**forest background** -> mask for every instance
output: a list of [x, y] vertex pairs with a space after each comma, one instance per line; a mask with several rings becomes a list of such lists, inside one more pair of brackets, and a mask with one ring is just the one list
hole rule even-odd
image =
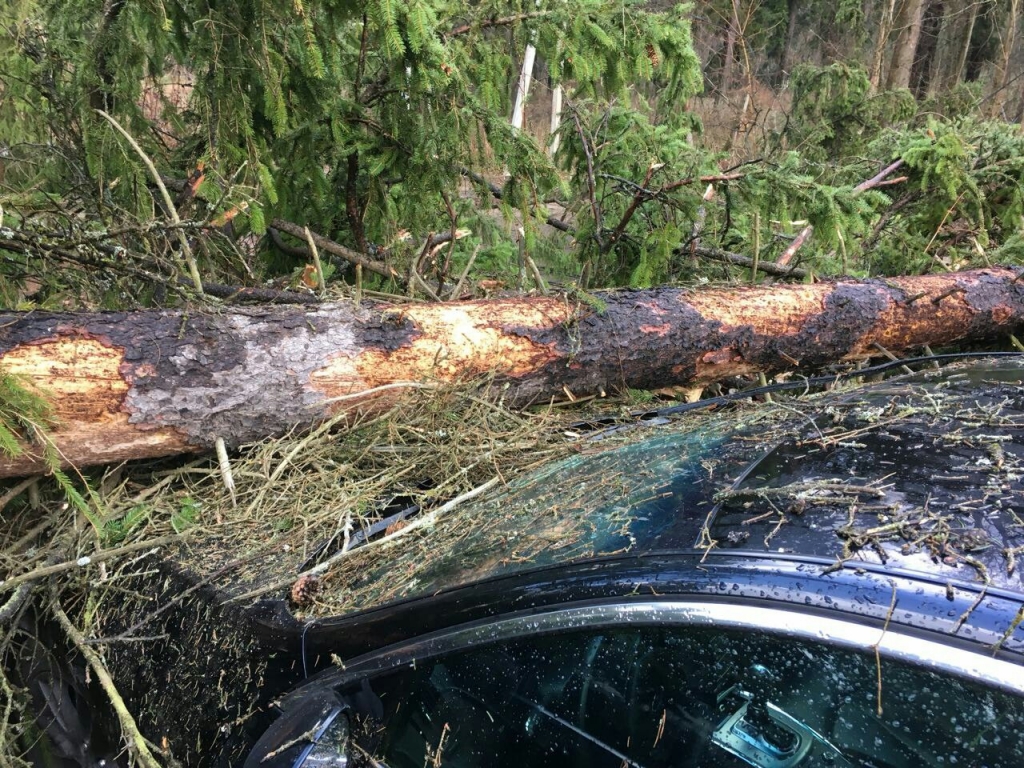
[[[978, 266], [1024, 264], [1024, 4], [1019, 0], [718, 0], [685, 4], [607, 0], [409, 0], [139, 0], [8, 0], [0, 6], [0, 306], [12, 310], [172, 308], [211, 312], [236, 303], [382, 299], [395, 303], [558, 291], [581, 302], [595, 288], [749, 283], [950, 272]], [[108, 572], [63, 567], [87, 553], [134, 549], [206, 527], [236, 550], [255, 542], [281, 548], [337, 533], [339, 508], [367, 510], [396, 490], [396, 478], [432, 477], [433, 487], [397, 486], [426, 509], [484, 483], [492, 471], [476, 459], [486, 453], [505, 476], [567, 450], [551, 427], [456, 393], [431, 393], [339, 441], [324, 430], [249, 447], [233, 457], [236, 486], [224, 483], [217, 458], [64, 474], [7, 483], [0, 499], [0, 573], [18, 574], [18, 591], [0, 594], [0, 764], [23, 765], [33, 743], [29, 700], [7, 662], [39, 651], [23, 620], [31, 614], [61, 625], [68, 646], [101, 634], [111, 600], [102, 580], [132, 567], [110, 556]], [[13, 453], [47, 421], [47, 404], [6, 375], [0, 377], [0, 449]], [[144, 763], [145, 742], [128, 738], [129, 749]], [[522, 126], [512, 116], [528, 82]]]

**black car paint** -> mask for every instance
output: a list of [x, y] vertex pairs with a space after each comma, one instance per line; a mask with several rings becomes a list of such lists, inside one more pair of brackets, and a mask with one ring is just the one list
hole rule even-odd
[[249, 614], [263, 643], [302, 663], [294, 666], [310, 675], [332, 665], [332, 655], [347, 660], [371, 651], [456, 626], [486, 622], [500, 616], [525, 612], [543, 612], [563, 605], [597, 601], [691, 597], [707, 600], [788, 606], [809, 614], [835, 614], [881, 628], [888, 618], [892, 626], [980, 652], [988, 652], [1024, 664], [1024, 621], [1013, 627], [1014, 619], [1024, 607], [1024, 596], [1006, 590], [962, 583], [952, 586], [946, 582], [866, 564], [829, 571], [834, 563], [822, 559], [784, 555], [768, 558], [738, 553], [708, 556], [695, 552], [607, 558], [500, 577], [426, 598], [411, 599], [360, 614], [284, 626], [285, 616], [274, 603], [264, 603]]

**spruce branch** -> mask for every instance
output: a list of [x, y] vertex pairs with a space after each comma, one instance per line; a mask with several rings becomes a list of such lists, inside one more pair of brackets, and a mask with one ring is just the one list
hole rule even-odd
[[593, 151], [591, 143], [584, 130], [579, 115], [579, 111], [571, 102], [567, 102], [566, 107], [570, 114], [579, 137], [586, 161], [587, 177], [587, 188], [594, 224], [594, 233], [600, 253], [605, 251], [605, 245], [601, 235], [602, 229], [602, 220], [600, 203], [597, 198]]
[[[317, 247], [331, 254], [354, 264], [358, 264], [365, 269], [381, 276], [403, 282], [401, 275], [393, 268], [385, 263], [370, 258], [364, 254], [351, 249], [314, 232], [310, 231], [311, 238]], [[306, 237], [306, 228], [277, 217], [269, 226], [304, 241]]]
[[656, 172], [665, 166], [664, 164], [656, 163], [652, 163], [648, 168], [643, 183], [638, 186], [630, 203], [620, 220], [618, 224], [610, 236], [608, 242], [609, 248], [618, 242], [637, 209], [647, 196], [647, 188]]
[[[150, 173], [162, 196], [169, 215], [175, 225], [181, 225], [181, 220], [171, 197], [164, 183], [153, 162], [127, 130], [123, 128], [117, 120], [102, 109], [97, 109], [94, 111], [106, 120], [124, 137], [146, 166]], [[179, 229], [177, 233], [195, 290], [200, 294], [203, 294], [202, 282], [194, 256], [185, 233]]]
[[520, 22], [551, 15], [554, 11], [548, 10], [526, 12], [464, 24], [454, 28], [447, 33], [444, 37], [455, 37], [463, 35], [477, 29], [493, 28], [513, 25]]
[[[881, 185], [886, 178], [903, 165], [904, 160], [899, 159], [883, 169], [873, 177], [859, 184], [853, 189], [852, 194], [857, 195]], [[899, 179], [889, 183], [906, 181], [908, 177], [899, 177]]]

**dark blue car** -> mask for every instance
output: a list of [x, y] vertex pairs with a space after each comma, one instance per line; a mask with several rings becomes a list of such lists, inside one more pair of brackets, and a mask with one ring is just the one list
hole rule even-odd
[[327, 577], [329, 589], [344, 590], [352, 611], [336, 618], [295, 623], [268, 604], [254, 615], [268, 644], [297, 650], [296, 688], [277, 703], [277, 715], [246, 759], [245, 768], [582, 766], [803, 768], [831, 766], [1020, 768], [1024, 761], [1024, 510], [1024, 366], [1014, 359], [916, 374], [857, 389], [686, 424], [657, 427], [611, 448], [612, 435], [597, 432], [580, 455], [530, 475], [467, 509], [421, 522], [385, 554]]

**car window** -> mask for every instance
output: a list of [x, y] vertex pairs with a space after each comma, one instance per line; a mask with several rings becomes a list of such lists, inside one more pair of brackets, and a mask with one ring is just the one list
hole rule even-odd
[[1024, 765], [1024, 702], [1016, 696], [884, 658], [876, 665], [876, 655], [750, 632], [671, 627], [585, 631], [520, 639], [422, 662], [362, 682], [345, 698], [375, 703], [353, 709], [356, 754], [389, 768], [517, 766], [682, 768], [753, 766], [767, 768], [859, 766], [897, 768]]

